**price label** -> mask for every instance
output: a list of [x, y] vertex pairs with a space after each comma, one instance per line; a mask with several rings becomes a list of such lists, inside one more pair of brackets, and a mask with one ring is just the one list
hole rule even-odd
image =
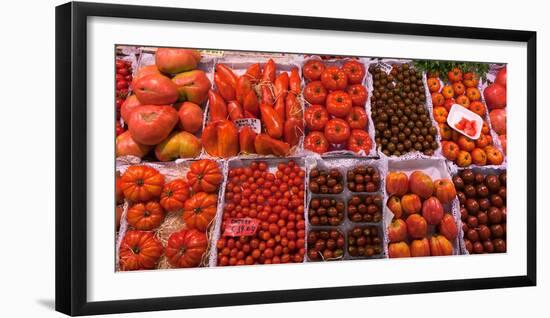
[[389, 74], [391, 72], [392, 68], [392, 66], [384, 62], [379, 62], [378, 65], [386, 74]]
[[261, 220], [250, 218], [232, 218], [228, 220], [224, 229], [223, 235], [232, 237], [241, 236], [250, 236], [255, 234], [257, 230]]
[[224, 51], [222, 50], [200, 50], [201, 54], [204, 55], [208, 56], [223, 57], [224, 55]]
[[253, 129], [253, 131], [260, 135], [261, 131], [261, 122], [259, 119], [255, 118], [243, 118], [245, 119], [240, 119], [234, 120], [234, 123], [236, 127], [237, 127], [239, 131], [244, 127], [249, 127]]

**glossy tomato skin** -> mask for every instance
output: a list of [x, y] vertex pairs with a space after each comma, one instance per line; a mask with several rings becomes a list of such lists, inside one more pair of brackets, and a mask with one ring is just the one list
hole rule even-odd
[[328, 93], [326, 89], [321, 82], [322, 81], [315, 81], [308, 83], [304, 89], [304, 98], [311, 104], [324, 104]]
[[132, 230], [129, 230], [122, 241], [119, 252], [119, 263], [121, 271], [152, 269], [156, 267], [164, 249], [159, 240], [155, 238], [153, 232], [148, 232]]
[[196, 267], [200, 265], [202, 259], [207, 249], [208, 241], [205, 233], [194, 230], [183, 230], [171, 234], [168, 240], [166, 250], [166, 256], [170, 264], [175, 267], [182, 268]]
[[350, 95], [352, 102], [353, 106], [364, 106], [365, 105], [368, 98], [368, 93], [364, 85], [358, 84], [353, 84], [355, 85], [351, 85], [346, 88], [346, 92]]
[[216, 162], [212, 160], [208, 159], [204, 159], [193, 162], [190, 166], [187, 175], [187, 179], [194, 192], [204, 192], [211, 193], [216, 192], [223, 179], [221, 172]]
[[342, 91], [333, 91], [327, 96], [326, 105], [327, 110], [329, 114], [335, 117], [341, 118], [345, 118], [349, 113], [352, 107], [352, 102], [350, 96], [346, 92]]
[[351, 129], [364, 129], [367, 127], [368, 121], [368, 117], [366, 112], [364, 108], [363, 107], [359, 107], [355, 106], [357, 107], [353, 107], [347, 116], [346, 119]]
[[322, 73], [325, 69], [326, 67], [324, 63], [320, 60], [313, 59], [309, 59], [305, 64], [303, 68], [303, 77], [310, 81], [316, 81], [320, 79]]
[[216, 213], [217, 201], [217, 195], [213, 194], [208, 194], [204, 192], [198, 192], [185, 202], [183, 213], [183, 219], [188, 228], [194, 229], [205, 232]]
[[165, 180], [164, 176], [158, 171], [151, 167], [142, 165], [140, 166], [130, 166], [123, 174], [121, 178], [121, 188], [124, 194], [124, 197], [132, 202], [143, 202], [158, 198], [160, 197]]
[[348, 84], [359, 84], [362, 82], [365, 75], [365, 68], [363, 64], [358, 61], [354, 60], [350, 60], [345, 62], [342, 68], [346, 74], [348, 79]]
[[150, 201], [146, 203], [137, 203], [130, 207], [127, 212], [127, 220], [129, 225], [138, 230], [149, 231], [154, 229], [160, 226], [164, 219], [165, 215], [164, 209], [162, 207], [158, 202], [154, 201]]
[[319, 131], [311, 131], [306, 137], [304, 141], [304, 148], [317, 153], [322, 154], [328, 151], [329, 145], [329, 144], [323, 133]]
[[348, 143], [348, 149], [357, 153], [362, 150], [367, 154], [369, 153], [372, 147], [372, 141], [369, 135], [366, 131], [359, 129], [353, 129], [350, 135]]
[[316, 131], [323, 131], [325, 126], [329, 119], [329, 114], [325, 107], [318, 105], [312, 105], [306, 108], [304, 118], [306, 123], [306, 127], [311, 130]]
[[335, 118], [328, 121], [325, 127], [324, 134], [329, 143], [334, 144], [341, 144], [347, 141], [350, 136], [350, 128], [348, 124], [345, 120], [339, 118]]
[[342, 90], [346, 88], [348, 81], [346, 73], [341, 69], [335, 66], [331, 66], [326, 68], [321, 75], [321, 81], [324, 87], [331, 91], [338, 90]]
[[170, 133], [179, 121], [179, 116], [175, 108], [169, 105], [142, 105], [135, 108], [130, 112], [128, 124], [128, 130], [135, 141], [144, 145], [156, 145], [166, 139]]
[[163, 208], [168, 212], [183, 209], [185, 201], [189, 198], [190, 194], [190, 187], [188, 183], [182, 179], [176, 179], [172, 181], [165, 184], [162, 191], [160, 199], [160, 203]]

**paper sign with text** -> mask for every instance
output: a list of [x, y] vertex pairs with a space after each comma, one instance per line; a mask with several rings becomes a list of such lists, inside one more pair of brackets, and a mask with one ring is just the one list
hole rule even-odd
[[234, 125], [238, 128], [239, 132], [242, 128], [247, 126], [253, 129], [253, 131], [257, 133], [257, 134], [261, 133], [261, 122], [259, 119], [255, 118], [245, 118], [241, 119], [238, 119], [234, 120]]
[[223, 234], [225, 236], [229, 236], [233, 237], [240, 236], [250, 236], [255, 234], [257, 230], [261, 220], [250, 218], [230, 218], [226, 223]]

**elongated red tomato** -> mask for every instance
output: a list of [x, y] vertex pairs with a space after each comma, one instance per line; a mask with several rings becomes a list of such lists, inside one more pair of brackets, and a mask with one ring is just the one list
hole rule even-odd
[[178, 210], [183, 208], [185, 201], [189, 198], [190, 192], [190, 187], [188, 183], [182, 179], [176, 179], [170, 182], [169, 182], [164, 185], [160, 199], [160, 204], [165, 210], [169, 212]]
[[273, 59], [269, 59], [267, 63], [264, 64], [263, 72], [262, 75], [261, 80], [264, 82], [269, 82], [273, 83], [275, 81], [276, 67], [275, 63]]
[[194, 162], [190, 165], [189, 170], [186, 177], [194, 192], [207, 192], [209, 193], [216, 192], [223, 179], [221, 172], [216, 162], [212, 160], [208, 159], [203, 159]]
[[258, 98], [255, 92], [254, 91], [250, 91], [244, 100], [243, 107], [245, 118], [257, 118], [259, 114], [259, 105]]
[[303, 114], [302, 107], [300, 103], [295, 94], [291, 93], [292, 94], [288, 94], [285, 100], [285, 113], [286, 119], [293, 118], [295, 118], [301, 120], [303, 119]]
[[275, 97], [277, 100], [281, 98], [283, 99], [285, 98], [287, 93], [288, 93], [289, 83], [289, 78], [288, 73], [284, 72], [283, 72], [275, 79], [274, 86], [274, 91]]
[[301, 93], [301, 81], [297, 67], [292, 67], [289, 81], [290, 91], [298, 95]]
[[238, 78], [236, 89], [236, 98], [238, 102], [242, 105], [244, 102], [246, 97], [253, 89], [251, 80], [248, 77], [244, 75]]
[[138, 230], [143, 230], [147, 231], [152, 230], [160, 226], [164, 219], [165, 215], [164, 210], [158, 202], [154, 201], [150, 201], [146, 203], [137, 203], [130, 207], [127, 212], [127, 220], [129, 225]]
[[228, 112], [229, 114], [229, 118], [232, 120], [240, 119], [243, 118], [243, 110], [241, 104], [237, 101], [230, 101], [227, 105]]
[[[217, 89], [219, 93], [224, 99], [224, 100], [228, 102], [228, 101], [235, 100], [236, 95], [235, 90], [230, 81], [225, 78], [218, 73], [214, 73], [214, 81], [216, 85]], [[236, 87], [236, 82], [235, 85]]]
[[182, 268], [196, 267], [199, 266], [208, 246], [208, 241], [205, 234], [196, 230], [183, 230], [171, 234], [168, 240], [166, 250], [166, 256], [170, 264], [175, 267]]
[[210, 115], [209, 119], [210, 121], [214, 121], [222, 119], [227, 119], [228, 114], [227, 113], [227, 106], [223, 98], [217, 93], [210, 89], [208, 93], [209, 103]]
[[275, 103], [275, 98], [273, 95], [273, 91], [272, 86], [271, 84], [267, 84], [263, 83], [265, 84], [261, 84], [261, 100], [263, 104], [267, 104], [272, 105]]
[[240, 130], [239, 134], [239, 138], [240, 152], [243, 153], [256, 153], [254, 144], [256, 136], [257, 135], [251, 127], [245, 126]]
[[125, 198], [133, 202], [139, 202], [150, 201], [148, 200], [159, 198], [163, 188], [165, 179], [163, 175], [158, 171], [151, 167], [143, 165], [138, 166], [130, 166], [124, 173], [121, 178], [121, 188], [124, 194]]
[[236, 87], [238, 78], [235, 74], [231, 68], [224, 64], [220, 63], [217, 63], [215, 69], [215, 73], [219, 74], [228, 81], [228, 82], [233, 88], [234, 90]]
[[256, 63], [251, 65], [246, 69], [245, 75], [252, 83], [256, 83], [260, 80], [262, 71], [261, 72], [261, 67], [259, 63]]
[[183, 213], [182, 217], [188, 228], [195, 229], [201, 231], [206, 231], [210, 223], [213, 219], [216, 213], [217, 203], [217, 195], [203, 192], [198, 192], [185, 202]]
[[293, 146], [297, 145], [304, 133], [303, 121], [295, 118], [290, 118], [284, 122], [284, 141]]
[[123, 271], [137, 270], [152, 269], [156, 267], [164, 249], [159, 240], [155, 238], [153, 232], [148, 232], [131, 230], [126, 232], [125, 236], [121, 243], [119, 251], [119, 259], [120, 269]]
[[270, 136], [277, 139], [282, 137], [283, 133], [283, 119], [275, 112], [274, 108], [267, 104], [260, 104], [261, 117], [262, 121], [266, 128], [266, 133]]

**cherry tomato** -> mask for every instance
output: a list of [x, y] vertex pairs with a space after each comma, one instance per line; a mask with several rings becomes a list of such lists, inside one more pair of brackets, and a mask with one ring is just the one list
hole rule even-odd
[[326, 68], [321, 75], [321, 81], [324, 87], [331, 91], [338, 90], [342, 90], [346, 88], [348, 81], [346, 73], [341, 69], [335, 66], [331, 66]]
[[329, 147], [328, 141], [323, 133], [319, 131], [314, 131], [309, 133], [306, 137], [304, 141], [304, 147], [309, 150], [321, 154], [327, 152]]
[[312, 105], [305, 109], [304, 119], [306, 123], [306, 127], [311, 130], [318, 131], [323, 131], [326, 124], [328, 120], [328, 112], [324, 106], [318, 105]]
[[350, 128], [348, 124], [345, 120], [339, 118], [335, 118], [328, 121], [326, 125], [324, 130], [324, 134], [329, 143], [336, 144], [341, 144], [347, 141], [350, 136]]
[[314, 59], [310, 59], [305, 63], [302, 72], [303, 70], [303, 75], [307, 80], [312, 81], [316, 81], [320, 79], [322, 73], [325, 69], [326, 67], [324, 63], [322, 61]]

